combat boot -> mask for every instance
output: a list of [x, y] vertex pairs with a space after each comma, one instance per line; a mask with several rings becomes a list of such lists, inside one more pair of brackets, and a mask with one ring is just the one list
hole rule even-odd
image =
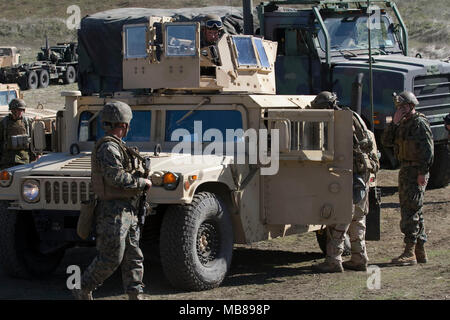
[[397, 265], [405, 266], [409, 265], [413, 265], [417, 264], [416, 256], [414, 251], [415, 247], [415, 243], [406, 243], [406, 245], [404, 251], [399, 257], [392, 259], [391, 263]]
[[128, 300], [143, 300], [143, 299], [140, 293], [136, 292], [131, 292], [129, 293], [128, 294]]
[[342, 266], [342, 263], [332, 263], [325, 261], [325, 262], [315, 265], [312, 267], [314, 271], [321, 273], [340, 273], [344, 272], [344, 270]]
[[357, 271], [367, 271], [367, 264], [365, 263], [358, 263], [351, 260], [344, 262], [343, 263], [343, 268], [345, 269]]
[[416, 261], [419, 263], [427, 263], [427, 255], [424, 246], [424, 242], [418, 241], [416, 244], [415, 249]]
[[89, 291], [81, 289], [72, 289], [72, 294], [76, 300], [94, 300], [92, 295], [92, 291]]

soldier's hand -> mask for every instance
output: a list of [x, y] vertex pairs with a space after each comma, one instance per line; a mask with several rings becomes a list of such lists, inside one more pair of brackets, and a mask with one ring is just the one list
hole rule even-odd
[[146, 183], [145, 189], [148, 190], [152, 187], [152, 183], [149, 179], [145, 179], [145, 185]]
[[394, 115], [393, 120], [394, 124], [398, 124], [401, 120], [409, 114], [410, 110], [408, 106], [402, 106], [398, 108]]
[[428, 182], [428, 180], [426, 176], [427, 175], [423, 175], [419, 174], [417, 180], [418, 185], [424, 187], [422, 186], [426, 186]]

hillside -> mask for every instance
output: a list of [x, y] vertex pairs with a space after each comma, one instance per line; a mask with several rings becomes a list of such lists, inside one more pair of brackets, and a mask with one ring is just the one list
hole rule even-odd
[[[152, 0], [111, 0], [103, 2], [86, 0], [60, 0], [56, 2], [52, 0], [18, 0], [12, 1], [0, 0], [0, 45], [13, 45], [21, 48], [24, 60], [34, 59], [35, 51], [38, 47], [44, 45], [46, 33], [50, 42], [76, 40], [76, 31], [68, 29], [65, 22], [71, 16], [72, 12], [67, 12], [69, 6], [76, 5], [80, 8], [81, 17], [97, 12], [114, 8], [136, 7], [159, 8], [202, 7], [215, 5], [230, 6], [230, 12], [235, 7], [241, 7], [241, 0], [169, 0], [164, 2]], [[446, 0], [433, 0], [433, 6], [426, 0], [396, 0], [397, 4], [409, 30], [411, 49], [410, 55], [414, 55], [417, 52], [421, 52], [424, 57], [443, 58], [450, 56], [450, 11]], [[255, 5], [259, 2], [254, 0]]]

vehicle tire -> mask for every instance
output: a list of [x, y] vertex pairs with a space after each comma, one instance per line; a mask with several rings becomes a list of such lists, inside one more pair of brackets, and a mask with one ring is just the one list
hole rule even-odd
[[72, 66], [68, 66], [66, 72], [65, 72], [63, 80], [64, 84], [71, 84], [75, 82], [77, 74], [76, 73], [76, 69]]
[[48, 71], [44, 69], [45, 70], [40, 71], [39, 76], [39, 87], [42, 88], [47, 88], [49, 85], [50, 81], [50, 77]]
[[34, 225], [34, 221], [30, 213], [8, 210], [8, 202], [0, 201], [0, 263], [4, 271], [9, 275], [15, 277], [28, 279], [34, 277], [42, 277], [51, 274], [58, 266], [64, 255], [65, 249], [60, 249], [50, 254], [42, 254], [39, 250], [39, 239]]
[[434, 161], [432, 166], [430, 169], [430, 176], [428, 185], [428, 189], [434, 189], [446, 187], [448, 185], [450, 166], [450, 157], [449, 153], [450, 151], [447, 143], [443, 144], [438, 144], [434, 146]]
[[38, 87], [39, 82], [39, 78], [36, 72], [37, 71], [30, 71], [27, 75], [27, 88], [30, 89], [37, 89]]
[[[321, 230], [316, 231], [316, 238], [320, 248], [324, 255], [326, 255], [327, 234], [326, 228]], [[350, 239], [347, 233], [345, 234], [344, 245], [344, 250], [342, 256], [350, 256], [351, 254], [351, 246]]]
[[169, 206], [163, 218], [161, 230], [160, 245], [161, 261], [165, 275], [174, 287], [191, 291], [208, 290], [219, 286], [222, 282], [231, 265], [233, 245], [233, 233], [230, 215], [225, 205], [216, 195], [208, 192], [202, 192], [195, 195], [190, 204]]

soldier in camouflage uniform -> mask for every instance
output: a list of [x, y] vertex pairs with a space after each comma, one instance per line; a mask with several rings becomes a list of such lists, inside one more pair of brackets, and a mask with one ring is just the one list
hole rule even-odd
[[[29, 141], [24, 141], [28, 139], [16, 139], [20, 136], [27, 138], [31, 137], [32, 119], [23, 116], [26, 108], [26, 103], [21, 99], [13, 99], [9, 104], [9, 110], [12, 112], [0, 122], [0, 169], [3, 169], [18, 165], [29, 163], [34, 155], [31, 151]], [[13, 139], [16, 141], [22, 141], [21, 145], [13, 143]]]
[[[353, 170], [354, 174], [353, 207], [353, 213], [352, 220], [350, 224], [327, 225], [327, 236], [326, 257], [325, 262], [314, 266], [315, 270], [321, 272], [342, 272], [346, 269], [361, 271], [367, 270], [368, 260], [365, 242], [366, 222], [366, 216], [369, 211], [369, 185], [370, 173], [375, 174], [379, 168], [379, 162], [377, 154], [377, 148], [374, 135], [366, 126], [363, 120], [357, 113], [353, 112], [353, 123], [352, 127], [353, 131]], [[340, 109], [337, 104], [337, 99], [336, 94], [326, 91], [320, 93], [311, 103], [311, 107], [317, 109]], [[348, 232], [351, 244], [351, 258], [349, 261], [342, 263], [342, 254], [344, 249], [345, 232]]]
[[410, 265], [427, 262], [427, 256], [424, 247], [427, 237], [425, 231], [424, 220], [422, 209], [425, 189], [429, 178], [429, 171], [433, 161], [433, 138], [429, 123], [423, 114], [416, 112], [415, 108], [419, 103], [413, 93], [405, 91], [398, 95], [394, 94], [394, 102], [397, 109], [391, 122], [386, 127], [382, 137], [382, 143], [389, 147], [394, 147], [396, 157], [400, 162], [400, 169], [398, 178], [399, 188], [399, 195], [401, 210], [401, 218], [400, 225], [401, 231], [404, 235], [405, 248], [403, 253], [398, 257], [392, 260], [392, 264], [403, 265]]
[[145, 189], [149, 189], [151, 185], [150, 180], [139, 176], [135, 158], [129, 151], [122, 139], [127, 134], [132, 116], [131, 108], [127, 104], [120, 102], [111, 102], [104, 106], [101, 116], [106, 135], [97, 142], [91, 155], [92, 167], [91, 177], [94, 192], [98, 200], [96, 211], [96, 243], [98, 254], [83, 274], [81, 280], [81, 290], [73, 290], [75, 298], [92, 300], [92, 291], [102, 284], [120, 265], [124, 289], [130, 300], [140, 299], [140, 295], [143, 291], [143, 255], [139, 247], [140, 230], [138, 225], [137, 210], [139, 197]]

